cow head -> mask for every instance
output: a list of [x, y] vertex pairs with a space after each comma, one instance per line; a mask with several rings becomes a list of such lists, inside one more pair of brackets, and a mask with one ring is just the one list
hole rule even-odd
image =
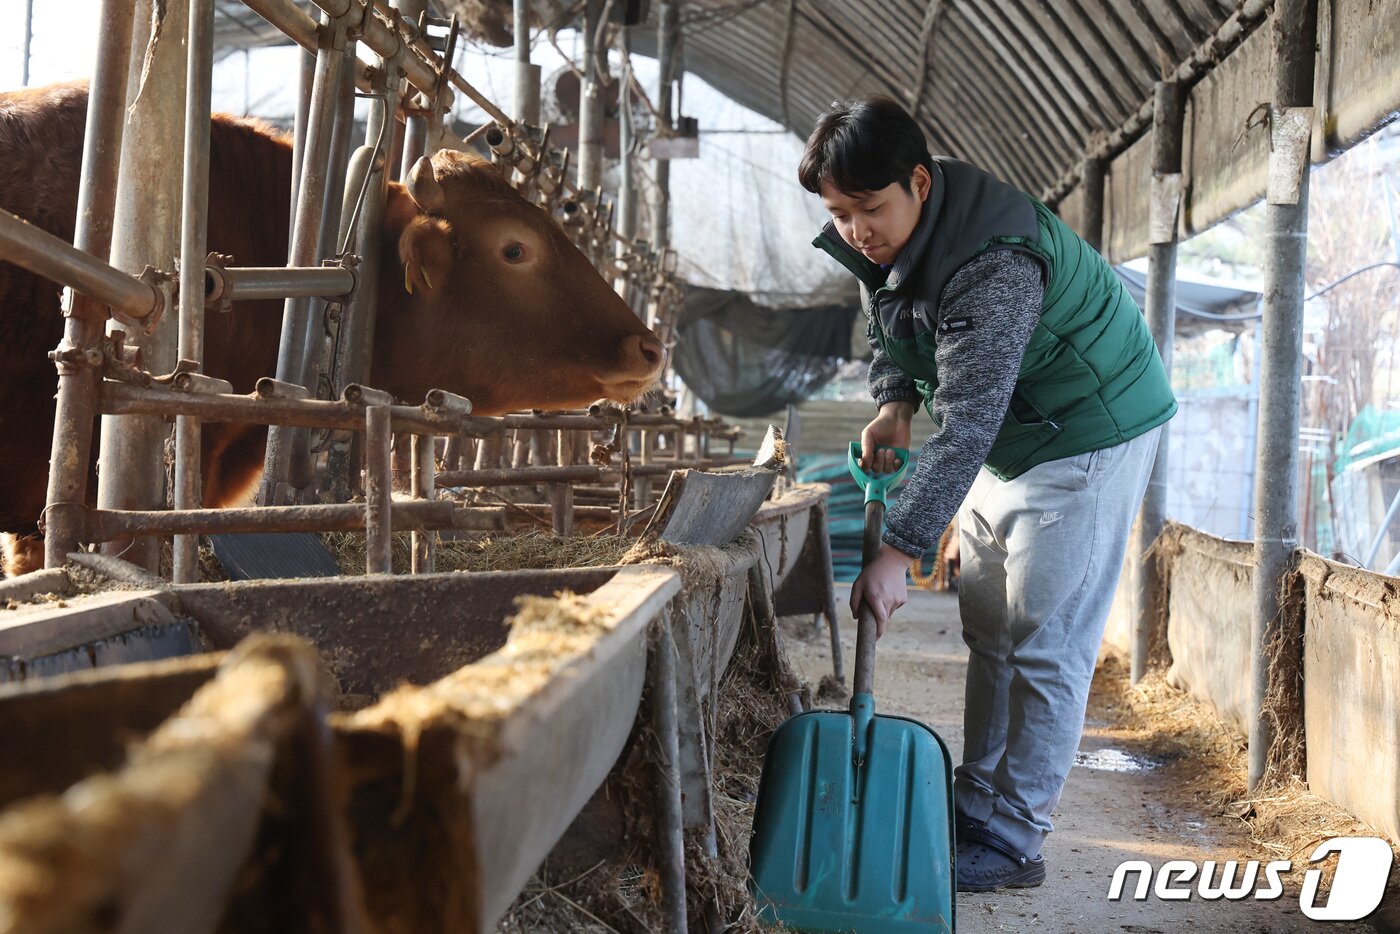
[[371, 382], [409, 401], [434, 387], [468, 396], [478, 414], [495, 414], [526, 408], [573, 408], [604, 397], [628, 402], [653, 384], [662, 367], [662, 345], [571, 242], [558, 222], [520, 195], [493, 164], [472, 155], [445, 150], [417, 162], [404, 185], [391, 187], [386, 233], [396, 241], [398, 275], [386, 254]]

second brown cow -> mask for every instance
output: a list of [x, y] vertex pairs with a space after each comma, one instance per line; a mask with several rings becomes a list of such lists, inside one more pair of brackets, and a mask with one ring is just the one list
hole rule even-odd
[[[377, 329], [368, 383], [413, 402], [435, 387], [469, 397], [477, 414], [490, 415], [519, 409], [577, 407], [602, 397], [628, 402], [652, 384], [662, 368], [662, 346], [600, 276], [552, 218], [519, 195], [490, 162], [445, 150], [417, 166], [408, 187], [392, 184], [386, 215]], [[47, 357], [62, 335], [58, 285], [0, 261], [0, 532], [5, 533], [5, 570], [13, 575], [36, 567], [43, 557], [35, 536], [44, 501], [54, 412], [55, 372]], [[67, 84], [0, 95], [0, 206], [72, 242], [87, 101], [83, 84]], [[211, 129], [208, 249], [233, 255], [240, 266], [282, 265], [287, 252], [291, 150], [287, 141], [256, 122], [219, 116]], [[257, 379], [275, 373], [282, 302], [235, 303], [230, 313], [207, 315], [205, 371], [248, 393]], [[247, 501], [260, 475], [266, 436], [262, 428], [210, 424], [205, 431], [204, 502], [215, 507]]]

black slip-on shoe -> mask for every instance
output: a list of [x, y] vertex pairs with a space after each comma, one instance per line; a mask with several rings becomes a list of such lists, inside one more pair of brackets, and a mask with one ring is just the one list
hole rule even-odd
[[956, 870], [957, 891], [962, 892], [987, 892], [1005, 888], [1026, 888], [1040, 886], [1047, 877], [1044, 856], [1031, 858], [1020, 852], [1004, 838], [984, 826], [965, 825], [959, 828]]

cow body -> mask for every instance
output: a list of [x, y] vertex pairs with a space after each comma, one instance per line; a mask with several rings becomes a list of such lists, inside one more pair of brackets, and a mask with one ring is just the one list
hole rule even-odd
[[[377, 330], [368, 383], [415, 402], [431, 387], [471, 397], [479, 415], [526, 408], [579, 406], [599, 397], [629, 399], [648, 387], [660, 370], [660, 345], [547, 215], [521, 198], [487, 162], [450, 152], [421, 163], [415, 192], [392, 184], [386, 216]], [[46, 354], [58, 344], [63, 330], [58, 285], [0, 260], [0, 526], [7, 539], [6, 570], [14, 574], [33, 568], [41, 550], [17, 546], [14, 536], [33, 536], [44, 505], [54, 412], [55, 371]], [[87, 101], [85, 85], [67, 84], [0, 95], [0, 206], [71, 243], [73, 238]], [[288, 142], [255, 122], [219, 116], [211, 132], [208, 247], [246, 266], [282, 266], [287, 254], [291, 152]], [[275, 373], [282, 302], [236, 302], [230, 312], [206, 315], [205, 372], [229, 380], [237, 392], [251, 392], [257, 379]], [[245, 501], [260, 476], [266, 430], [252, 426], [209, 424], [204, 430], [204, 503], [216, 507]]]

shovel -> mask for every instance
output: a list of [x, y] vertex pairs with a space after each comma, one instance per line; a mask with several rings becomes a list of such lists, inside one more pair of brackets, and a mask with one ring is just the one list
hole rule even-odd
[[[853, 694], [849, 711], [813, 711], [792, 716], [774, 732], [768, 745], [756, 806], [751, 844], [751, 886], [762, 922], [809, 932], [858, 932], [862, 934], [929, 934], [954, 930], [954, 830], [950, 756], [942, 740], [928, 726], [909, 719], [875, 714], [873, 686], [876, 621], [868, 606], [860, 606]], [[859, 468], [859, 442], [850, 444], [849, 468], [866, 495], [863, 562], [869, 564], [880, 547], [886, 494], [907, 468], [908, 451], [894, 448], [901, 467], [893, 474], [871, 476]]]

